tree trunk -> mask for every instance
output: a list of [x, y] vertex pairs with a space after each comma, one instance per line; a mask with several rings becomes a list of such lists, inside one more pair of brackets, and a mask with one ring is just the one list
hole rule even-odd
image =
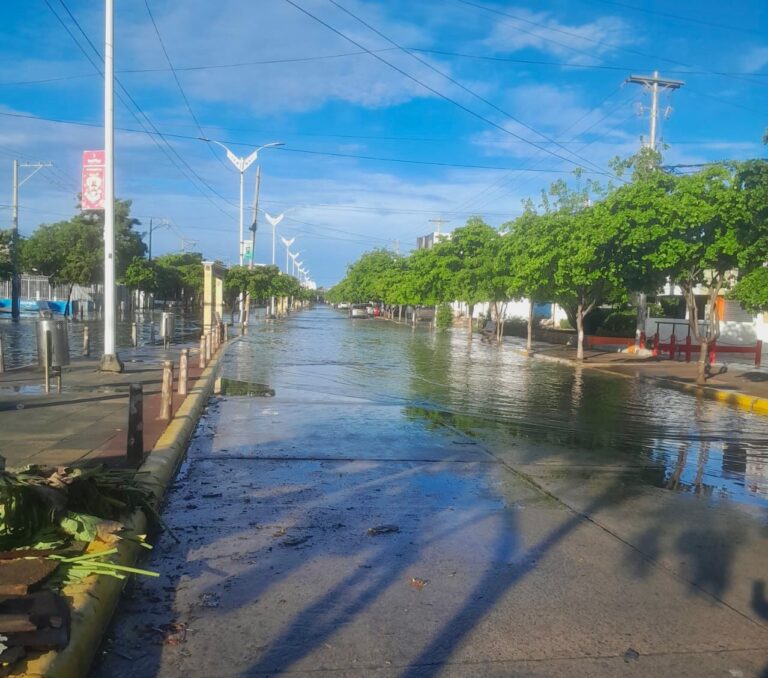
[[583, 308], [583, 304], [579, 303], [576, 314], [577, 332], [577, 360], [582, 361], [584, 357], [583, 341], [584, 337], [583, 323], [584, 317]]
[[637, 318], [635, 343], [636, 349], [645, 348], [644, 346], [640, 346], [641, 335], [645, 330], [646, 310], [647, 306], [646, 299], [646, 294], [641, 291], [638, 295]]
[[474, 304], [468, 304], [468, 341], [472, 342], [473, 326], [473, 318]]
[[529, 311], [527, 329], [527, 338], [526, 349], [529, 354], [532, 353], [532, 337], [533, 333], [534, 311], [534, 302], [532, 298], [529, 302]]

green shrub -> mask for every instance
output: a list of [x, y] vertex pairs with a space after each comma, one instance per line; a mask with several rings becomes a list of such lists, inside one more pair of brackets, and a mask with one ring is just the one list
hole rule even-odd
[[559, 325], [560, 329], [574, 329], [567, 318], [565, 318], [560, 320]]

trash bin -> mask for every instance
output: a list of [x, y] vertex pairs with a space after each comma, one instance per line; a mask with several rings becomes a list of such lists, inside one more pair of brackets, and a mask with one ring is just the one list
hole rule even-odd
[[160, 333], [164, 346], [172, 343], [175, 327], [175, 316], [171, 313], [163, 312], [161, 316]]
[[38, 364], [41, 368], [45, 368], [45, 352], [46, 332], [50, 332], [51, 338], [51, 348], [50, 363], [52, 367], [62, 367], [70, 364], [70, 357], [67, 326], [67, 322], [63, 320], [43, 319], [38, 321], [37, 332], [37, 342]]

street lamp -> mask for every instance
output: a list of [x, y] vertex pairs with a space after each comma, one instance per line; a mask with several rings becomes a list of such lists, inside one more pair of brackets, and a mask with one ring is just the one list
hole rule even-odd
[[286, 255], [285, 272], [288, 276], [288, 264], [290, 252], [289, 248], [293, 243], [295, 241], [295, 237], [290, 239], [286, 239], [281, 236], [281, 240], [286, 248]]
[[249, 156], [238, 157], [229, 148], [222, 143], [215, 140], [205, 139], [205, 140], [216, 144], [224, 149], [228, 158], [240, 174], [239, 191], [239, 264], [243, 266], [244, 222], [244, 173], [257, 158], [259, 151], [268, 148], [282, 146], [284, 142], [274, 142], [257, 147]]
[[292, 260], [292, 275], [294, 275], [295, 277], [296, 269], [296, 261], [301, 252], [289, 252], [289, 254]]

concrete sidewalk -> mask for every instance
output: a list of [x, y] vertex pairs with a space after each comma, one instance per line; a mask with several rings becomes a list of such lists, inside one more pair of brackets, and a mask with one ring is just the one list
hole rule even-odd
[[164, 516], [182, 541], [163, 536], [146, 566], [163, 570], [160, 579], [135, 581], [94, 676], [327, 675], [345, 677], [518, 676], [760, 676], [768, 660], [765, 593], [760, 584], [768, 554], [759, 522], [725, 506], [716, 513], [700, 502], [653, 487], [639, 488], [627, 480], [628, 468], [595, 469], [591, 477], [571, 471], [574, 460], [567, 449], [553, 451], [545, 469], [530, 463], [534, 443], [497, 438], [480, 429], [473, 438], [390, 404], [282, 390], [275, 398], [224, 397], [211, 405], [190, 449], [188, 466], [174, 484]]
[[54, 387], [49, 395], [44, 392], [42, 372], [34, 368], [17, 369], [0, 374], [0, 451], [9, 469], [18, 469], [31, 464], [50, 466], [96, 463], [122, 464], [126, 453], [128, 409], [128, 391], [130, 383], [142, 383], [144, 395], [144, 451], [150, 451], [169, 422], [159, 419], [162, 363], [166, 359], [174, 361], [174, 413], [185, 399], [176, 392], [181, 348], [190, 349], [189, 370], [189, 388], [200, 375], [198, 350], [191, 345], [173, 345], [170, 350], [148, 346], [120, 352], [126, 369], [120, 374], [98, 372], [98, 359], [75, 360], [63, 373], [63, 391], [58, 395]]

